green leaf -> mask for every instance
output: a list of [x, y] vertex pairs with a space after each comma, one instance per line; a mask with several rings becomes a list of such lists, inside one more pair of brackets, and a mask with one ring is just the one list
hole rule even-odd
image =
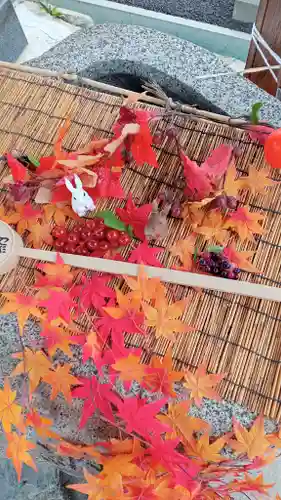
[[122, 231], [127, 231], [127, 226], [119, 219], [117, 217], [113, 212], [108, 210], [103, 210], [105, 211], [100, 211], [95, 214], [95, 217], [100, 218], [104, 220], [105, 225], [111, 228]]
[[257, 125], [259, 122], [260, 117], [259, 112], [263, 105], [263, 103], [261, 102], [257, 102], [253, 104], [252, 107], [251, 111], [250, 116], [251, 123]]
[[217, 254], [222, 252], [224, 248], [223, 246], [211, 246], [207, 248], [207, 251], [211, 253], [217, 253]]
[[134, 238], [135, 237], [132, 226], [130, 225], [129, 224], [126, 228], [126, 230], [131, 238]]
[[198, 254], [198, 249], [196, 246], [194, 252], [193, 257], [193, 261], [196, 262]]
[[32, 155], [28, 155], [27, 157], [30, 163], [36, 167], [40, 166], [40, 162], [34, 157]]

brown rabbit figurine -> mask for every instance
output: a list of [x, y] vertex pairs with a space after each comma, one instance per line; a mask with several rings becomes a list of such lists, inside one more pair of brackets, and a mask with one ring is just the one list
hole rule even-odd
[[148, 222], [145, 228], [145, 235], [148, 240], [158, 239], [163, 239], [167, 236], [168, 232], [168, 225], [167, 216], [171, 208], [171, 203], [165, 203], [163, 207], [159, 209], [159, 202], [157, 199], [152, 202], [152, 211], [148, 220]]

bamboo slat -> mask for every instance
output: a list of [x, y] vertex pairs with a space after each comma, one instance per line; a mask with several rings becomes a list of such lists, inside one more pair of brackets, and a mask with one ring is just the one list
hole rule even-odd
[[[240, 295], [233, 295], [211, 290], [203, 290], [201, 294], [184, 286], [168, 284], [168, 296], [173, 300], [188, 296], [192, 299], [185, 315], [186, 323], [196, 326], [196, 330], [186, 335], [179, 335], [173, 350], [175, 367], [194, 369], [200, 363], [205, 363], [211, 372], [228, 372], [221, 388], [222, 397], [246, 404], [253, 411], [262, 411], [268, 416], [279, 419], [281, 415], [281, 304]], [[108, 137], [112, 126], [118, 115], [122, 97], [116, 96], [66, 84], [58, 80], [3, 68], [0, 69], [0, 154], [12, 149], [22, 150], [34, 156], [49, 155], [59, 127], [66, 117], [70, 117], [72, 123], [63, 145], [69, 150], [80, 147], [94, 137]], [[252, 142], [244, 130], [208, 121], [195, 121], [180, 115], [175, 122], [182, 145], [191, 159], [199, 162], [203, 160], [212, 149], [223, 143], [239, 146], [240, 154], [237, 163], [238, 171], [246, 173], [250, 164], [260, 169], [265, 166], [262, 145]], [[280, 287], [281, 247], [281, 204], [280, 187], [277, 183], [265, 196], [245, 194], [241, 202], [250, 204], [252, 211], [260, 211], [265, 214], [265, 234], [253, 243], [240, 244], [239, 248], [255, 250], [254, 264], [260, 269], [260, 275], [242, 273], [241, 279], [249, 282]], [[167, 139], [156, 149], [160, 169], [154, 169], [148, 166], [140, 168], [133, 164], [123, 172], [122, 181], [125, 192], [130, 192], [140, 204], [151, 201], [165, 186], [172, 186], [175, 191], [180, 191], [182, 169], [172, 140]], [[1, 291], [24, 290], [33, 280], [35, 263], [29, 259], [21, 259], [16, 271], [1, 278]], [[188, 229], [180, 220], [169, 219], [169, 235], [160, 245], [166, 248], [188, 234]], [[147, 344], [159, 355], [164, 355], [168, 345], [166, 340], [161, 338], [156, 340], [151, 336]], [[7, 172], [4, 161], [0, 165], [0, 198], [2, 205], [6, 204], [6, 193], [2, 181]], [[99, 209], [124, 206], [124, 201], [106, 200], [99, 203]], [[166, 250], [161, 256], [162, 263], [169, 268], [177, 262]], [[127, 344], [140, 345], [144, 340], [137, 335], [127, 337]], [[157, 126], [156, 131], [167, 127], [167, 122], [163, 119]], [[274, 179], [281, 180], [280, 173], [274, 172]], [[148, 104], [141, 104], [145, 108], [157, 108]], [[114, 279], [123, 287], [122, 280]], [[130, 251], [125, 248], [124, 256]]]

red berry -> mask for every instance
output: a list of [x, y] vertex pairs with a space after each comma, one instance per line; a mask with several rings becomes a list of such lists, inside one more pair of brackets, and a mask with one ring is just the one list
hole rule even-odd
[[52, 232], [52, 236], [55, 238], [62, 239], [66, 238], [67, 234], [67, 233], [66, 229], [62, 226], [55, 226], [55, 227]]
[[99, 242], [98, 249], [103, 252], [104, 252], [108, 251], [110, 247], [108, 242], [104, 240], [103, 240]]
[[67, 239], [68, 243], [71, 243], [77, 245], [79, 241], [79, 236], [76, 232], [75, 234], [73, 231], [68, 234]]
[[99, 248], [99, 244], [97, 240], [90, 239], [90, 240], [86, 242], [87, 247], [90, 252], [92, 252], [98, 249]]
[[127, 245], [131, 242], [131, 238], [129, 236], [126, 232], [120, 232], [119, 239], [119, 246], [123, 246]]
[[95, 219], [86, 219], [85, 224], [85, 228], [89, 229], [87, 230], [91, 230], [95, 227], [96, 223]]
[[76, 234], [80, 237], [80, 234], [84, 227], [84, 226], [77, 225], [75, 226], [71, 229], [71, 233]]
[[181, 216], [181, 207], [177, 206], [173, 206], [175, 207], [172, 207], [171, 212], [170, 212], [172, 217], [176, 218], [180, 218]]
[[111, 248], [118, 248], [120, 246], [119, 239], [118, 237], [118, 240], [113, 240], [109, 242]]
[[76, 247], [75, 253], [79, 255], [89, 256], [90, 254], [90, 253], [84, 245], [78, 245], [80, 246]]
[[107, 229], [105, 233], [107, 241], [111, 243], [115, 241], [119, 240], [119, 232], [113, 229]]
[[103, 240], [105, 236], [105, 232], [103, 227], [95, 227], [90, 234], [91, 235], [91, 239]]
[[72, 243], [67, 243], [64, 248], [65, 253], [73, 254], [77, 253], [76, 252], [77, 245]]
[[65, 241], [60, 239], [57, 239], [54, 243], [54, 247], [57, 251], [61, 252], [64, 251], [65, 245]]
[[100, 228], [105, 229], [105, 224], [103, 220], [103, 219], [96, 218], [95, 221], [95, 227], [96, 227]]
[[86, 228], [85, 228], [81, 231], [80, 236], [81, 240], [87, 241], [88, 240], [92, 238], [92, 234], [90, 230]]

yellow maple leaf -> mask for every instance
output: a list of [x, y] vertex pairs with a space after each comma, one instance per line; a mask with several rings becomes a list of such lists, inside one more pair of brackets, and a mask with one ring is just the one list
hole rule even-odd
[[270, 171], [266, 169], [261, 170], [257, 170], [254, 166], [249, 166], [249, 172], [248, 176], [242, 176], [239, 180], [242, 188], [250, 190], [253, 194], [258, 193], [266, 194], [266, 188], [271, 187], [277, 184], [276, 182], [268, 177]]
[[252, 241], [254, 240], [253, 234], [263, 234], [264, 230], [261, 226], [258, 221], [263, 221], [265, 217], [264, 215], [258, 212], [250, 212], [249, 207], [245, 206], [246, 207], [239, 207], [236, 211], [229, 214], [224, 223], [223, 226], [226, 229], [230, 229], [236, 232], [242, 241], [244, 241], [248, 239]]
[[44, 211], [44, 217], [46, 221], [46, 222], [50, 223], [51, 219], [54, 218], [55, 224], [59, 226], [64, 225], [67, 217], [74, 219], [78, 219], [78, 218], [71, 208], [72, 207], [66, 206], [59, 207], [58, 205], [52, 204], [47, 204], [49, 205], [44, 205], [43, 209]]
[[28, 374], [29, 380], [29, 386], [31, 394], [35, 390], [42, 378], [52, 367], [50, 360], [45, 355], [42, 351], [38, 351], [34, 352], [30, 349], [25, 349], [24, 353], [20, 352], [12, 355], [13, 358], [21, 360], [12, 373], [12, 377], [21, 374]]
[[203, 365], [199, 365], [195, 373], [193, 373], [188, 370], [185, 371], [185, 379], [184, 386], [191, 391], [191, 398], [194, 399], [196, 405], [200, 406], [203, 397], [211, 399], [220, 400], [219, 396], [214, 387], [224, 378], [226, 374], [206, 374], [206, 367]]
[[50, 227], [49, 223], [44, 224], [40, 224], [38, 221], [38, 223], [34, 223], [30, 228], [29, 226], [29, 233], [27, 237], [27, 241], [29, 245], [30, 244], [35, 248], [41, 248], [42, 244], [45, 243], [48, 245], [52, 245], [53, 243], [53, 238], [50, 232]]
[[71, 368], [72, 368], [70, 364], [66, 364], [62, 366], [58, 366], [55, 370], [51, 370], [44, 372], [42, 376], [42, 380], [51, 386], [51, 394], [50, 399], [53, 400], [56, 398], [59, 393], [63, 394], [68, 403], [70, 404], [72, 400], [71, 386], [75, 385], [79, 385], [79, 381], [76, 377], [69, 373]]
[[25, 435], [18, 435], [16, 432], [5, 434], [8, 441], [8, 445], [6, 450], [6, 454], [8, 458], [12, 460], [18, 477], [18, 481], [20, 481], [22, 469], [22, 464], [24, 463], [30, 467], [37, 471], [37, 468], [32, 458], [28, 452], [36, 448], [34, 444], [27, 439]]
[[22, 334], [24, 326], [26, 322], [30, 315], [34, 316], [40, 319], [43, 318], [43, 314], [41, 312], [38, 307], [38, 303], [37, 299], [31, 296], [27, 296], [21, 293], [17, 292], [18, 293], [2, 293], [2, 297], [5, 297], [7, 300], [1, 309], [2, 314], [16, 313], [18, 321], [20, 334]]
[[231, 434], [227, 434], [221, 437], [210, 444], [209, 439], [209, 435], [205, 433], [197, 439], [191, 437], [184, 445], [185, 451], [188, 456], [195, 457], [205, 463], [213, 462], [213, 463], [225, 461], [225, 457], [224, 457], [219, 453], [228, 441]]
[[175, 341], [175, 333], [186, 333], [194, 330], [194, 328], [184, 323], [182, 320], [178, 319], [183, 313], [189, 301], [188, 299], [181, 300], [169, 305], [167, 300], [165, 297], [161, 297], [161, 299], [156, 301], [155, 308], [144, 302], [142, 304], [143, 310], [146, 318], [145, 321], [145, 325], [155, 329], [156, 338], [163, 336], [169, 340]]
[[234, 162], [231, 162], [231, 163], [228, 168], [227, 171], [225, 178], [223, 190], [226, 195], [229, 196], [237, 197], [238, 191], [242, 189], [243, 186], [239, 177], [237, 180], [237, 172], [236, 167]]
[[21, 423], [21, 419], [22, 407], [15, 402], [17, 396], [16, 391], [12, 391], [12, 390], [7, 379], [5, 379], [4, 384], [4, 388], [0, 390], [0, 418], [4, 431], [7, 433], [11, 431], [11, 427], [13, 424], [16, 428]]
[[169, 403], [168, 413], [165, 415], [158, 415], [157, 419], [166, 424], [172, 429], [172, 433], [167, 433], [166, 436], [170, 439], [174, 439], [178, 437], [183, 438], [186, 440], [190, 440], [192, 437], [194, 432], [205, 432], [210, 430], [210, 425], [206, 422], [198, 418], [188, 415], [189, 410], [191, 405], [191, 401], [183, 401], [185, 402], [173, 403]]
[[230, 444], [232, 448], [240, 454], [247, 454], [249, 459], [253, 459], [257, 457], [263, 456], [265, 452], [269, 449], [270, 443], [265, 435], [264, 428], [264, 418], [261, 416], [259, 416], [254, 423], [249, 431], [242, 426], [239, 422], [234, 419], [234, 423], [233, 424], [236, 440], [232, 440]]
[[186, 239], [182, 239], [177, 241], [170, 247], [169, 252], [174, 256], [179, 258], [182, 264], [181, 269], [188, 271], [192, 270], [193, 264], [193, 256], [195, 249], [195, 244], [197, 236], [194, 234], [190, 234]]
[[159, 278], [149, 278], [144, 270], [143, 266], [140, 266], [137, 278], [127, 276], [123, 276], [125, 281], [129, 287], [132, 291], [131, 297], [135, 298], [136, 302], [144, 300], [149, 302], [150, 300], [154, 300], [157, 298], [164, 297], [166, 293], [166, 289], [164, 285]]
[[208, 212], [206, 216], [202, 221], [202, 225], [193, 229], [196, 233], [201, 235], [207, 240], [215, 239], [217, 241], [222, 244], [226, 242], [229, 238], [229, 234], [227, 230], [227, 226], [224, 225], [224, 220], [223, 216], [219, 210], [213, 210]]

